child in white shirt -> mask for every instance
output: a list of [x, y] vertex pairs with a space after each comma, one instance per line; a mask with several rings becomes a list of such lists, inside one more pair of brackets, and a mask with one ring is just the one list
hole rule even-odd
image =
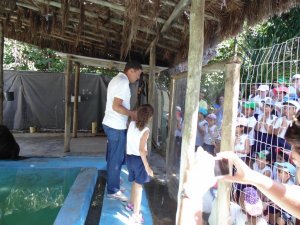
[[129, 173], [128, 180], [132, 182], [132, 187], [130, 201], [125, 207], [127, 211], [133, 211], [132, 215], [129, 217], [130, 222], [137, 223], [143, 223], [144, 220], [140, 212], [141, 199], [142, 199], [143, 184], [149, 182], [151, 177], [153, 176], [153, 172], [148, 163], [147, 158], [147, 142], [150, 131], [147, 125], [153, 115], [153, 108], [150, 104], [146, 104], [139, 107], [137, 111], [137, 120], [130, 123], [127, 133], [127, 151], [126, 162]]

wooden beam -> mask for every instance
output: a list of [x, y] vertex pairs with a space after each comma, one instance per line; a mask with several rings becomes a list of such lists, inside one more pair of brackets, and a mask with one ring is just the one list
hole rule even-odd
[[[126, 64], [126, 62], [118, 61], [103, 59], [89, 57], [76, 55], [72, 55], [63, 53], [57, 53], [57, 55], [64, 59], [70, 58], [73, 62], [77, 62], [83, 65], [88, 65], [98, 67], [110, 68], [114, 68], [120, 71], [122, 71], [124, 68]], [[142, 64], [144, 74], [145, 73], [149, 73], [150, 71], [150, 66], [148, 65]], [[155, 72], [157, 73], [159, 72], [167, 69], [167, 67], [162, 67], [156, 66], [155, 68]]]
[[72, 61], [69, 59], [67, 59], [67, 68], [65, 76], [65, 122], [64, 141], [64, 152], [70, 152], [70, 148], [71, 134], [70, 136], [71, 130], [71, 96], [70, 81], [72, 70]]
[[165, 32], [167, 32], [169, 28], [170, 28], [172, 24], [181, 14], [187, 6], [189, 6], [191, 0], [179, 0], [181, 1], [177, 4], [169, 18], [167, 20], [164, 24], [160, 32], [162, 36]]
[[[154, 103], [155, 87], [155, 73], [156, 55], [156, 43], [155, 43], [151, 46], [150, 51], [150, 59], [149, 66], [150, 64], [149, 79], [149, 87], [148, 96], [149, 104], [150, 104], [154, 107]], [[149, 123], [149, 129], [150, 129], [148, 145], [148, 150], [149, 154], [151, 154], [152, 144], [152, 128], [154, 123], [154, 119], [153, 119], [151, 123]], [[155, 118], [154, 115], [155, 117], [156, 110], [154, 109], [154, 113], [153, 118]]]
[[3, 124], [3, 100], [4, 82], [3, 64], [4, 50], [4, 27], [3, 22], [0, 21], [0, 124]]
[[[185, 125], [183, 130], [181, 150], [180, 173], [178, 196], [177, 200], [178, 204], [176, 218], [177, 225], [189, 224], [190, 225], [201, 224], [202, 215], [199, 215], [188, 206], [183, 207], [183, 201], [181, 194], [183, 190], [183, 186], [187, 181], [187, 172], [191, 166], [195, 156], [195, 143], [197, 126], [198, 116], [198, 98], [200, 91], [200, 87], [202, 68], [204, 41], [204, 22], [205, 0], [192, 0], [190, 12], [189, 41], [188, 64], [188, 69], [187, 84], [185, 100], [185, 112], [184, 117]], [[203, 205], [200, 197], [199, 202], [199, 206]]]
[[174, 20], [176, 20], [181, 14], [185, 8], [189, 5], [191, 0], [179, 0], [181, 1], [177, 4], [172, 13], [165, 23], [160, 31], [160, 32], [155, 38], [147, 49], [145, 55], [147, 55], [150, 49], [150, 46], [154, 44], [152, 43], [157, 43], [160, 36], [163, 36], [168, 30], [171, 26]]
[[78, 103], [79, 89], [80, 71], [80, 65], [77, 61], [75, 64], [75, 72], [74, 89], [74, 103], [73, 120], [73, 138], [77, 138], [78, 122]]

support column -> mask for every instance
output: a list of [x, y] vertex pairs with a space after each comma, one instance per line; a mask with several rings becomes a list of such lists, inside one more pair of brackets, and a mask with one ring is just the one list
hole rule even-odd
[[64, 143], [64, 152], [70, 152], [70, 146], [71, 134], [70, 136], [71, 130], [71, 92], [70, 87], [71, 83], [70, 81], [72, 69], [72, 62], [69, 57], [67, 60], [67, 70], [65, 76], [65, 124]]
[[[187, 171], [190, 167], [190, 163], [194, 157], [196, 135], [199, 99], [198, 98], [200, 90], [200, 85], [202, 69], [203, 48], [204, 42], [204, 22], [205, 0], [191, 0], [190, 17], [190, 22], [189, 29], [190, 33], [189, 40], [188, 65], [187, 87], [186, 91], [185, 104], [184, 127], [183, 131], [181, 151], [180, 174], [178, 196], [178, 203], [176, 219], [176, 225], [182, 225], [187, 224], [192, 225], [197, 223], [192, 218], [188, 221], [185, 221], [185, 217], [190, 209], [184, 208], [183, 210], [183, 203], [181, 197], [184, 182], [186, 182], [187, 175]], [[201, 198], [198, 203], [201, 204]]]
[[78, 102], [79, 90], [79, 86], [80, 68], [80, 63], [76, 62], [75, 65], [75, 74], [74, 91], [74, 103], [73, 120], [73, 138], [77, 138], [78, 122]]
[[[155, 73], [156, 55], [156, 42], [154, 42], [151, 44], [150, 51], [150, 59], [149, 66], [150, 64], [149, 81], [149, 85], [148, 100], [149, 104], [151, 104], [154, 108], [154, 103], [155, 85]], [[148, 140], [147, 147], [149, 155], [151, 154], [152, 140], [152, 129], [154, 121], [153, 119], [152, 122], [149, 124], [150, 132]], [[155, 109], [154, 112], [155, 114]]]
[[[222, 136], [226, 135], [226, 138], [221, 139], [221, 151], [233, 151], [234, 147], [235, 136], [237, 115], [238, 105], [239, 92], [240, 78], [240, 72], [241, 62], [238, 58], [234, 58], [225, 66], [225, 70], [226, 76], [225, 83], [224, 106], [223, 112], [222, 129]], [[218, 184], [218, 213], [217, 224], [220, 225], [230, 224], [229, 222], [230, 196], [231, 184], [229, 183], [219, 181]]]
[[3, 66], [4, 50], [4, 26], [2, 22], [0, 22], [0, 124], [3, 124], [3, 98], [4, 80]]

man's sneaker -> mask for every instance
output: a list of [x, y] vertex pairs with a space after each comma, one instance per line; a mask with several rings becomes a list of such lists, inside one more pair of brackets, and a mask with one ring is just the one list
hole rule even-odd
[[142, 214], [140, 214], [138, 215], [133, 213], [129, 218], [130, 225], [131, 224], [143, 224], [144, 222], [144, 217], [143, 219]]
[[128, 203], [125, 207], [126, 211], [131, 212], [133, 212], [134, 208], [134, 205], [130, 203]]
[[115, 199], [125, 202], [129, 201], [128, 200], [128, 198], [120, 191], [117, 192], [113, 194], [107, 194], [108, 197], [111, 198]]

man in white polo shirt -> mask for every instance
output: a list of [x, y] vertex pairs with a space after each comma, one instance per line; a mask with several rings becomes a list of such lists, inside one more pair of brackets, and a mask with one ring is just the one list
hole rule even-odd
[[135, 118], [136, 112], [130, 110], [130, 100], [131, 96], [129, 83], [134, 83], [139, 79], [142, 72], [142, 67], [140, 63], [132, 61], [126, 64], [124, 71], [124, 73], [121, 72], [110, 81], [107, 91], [107, 98], [105, 114], [102, 124], [107, 137], [107, 151], [106, 155], [107, 165], [107, 191], [108, 197], [118, 199], [122, 201], [128, 201], [127, 197], [120, 191], [120, 174], [122, 165], [125, 161], [126, 149], [126, 134], [128, 117]]

